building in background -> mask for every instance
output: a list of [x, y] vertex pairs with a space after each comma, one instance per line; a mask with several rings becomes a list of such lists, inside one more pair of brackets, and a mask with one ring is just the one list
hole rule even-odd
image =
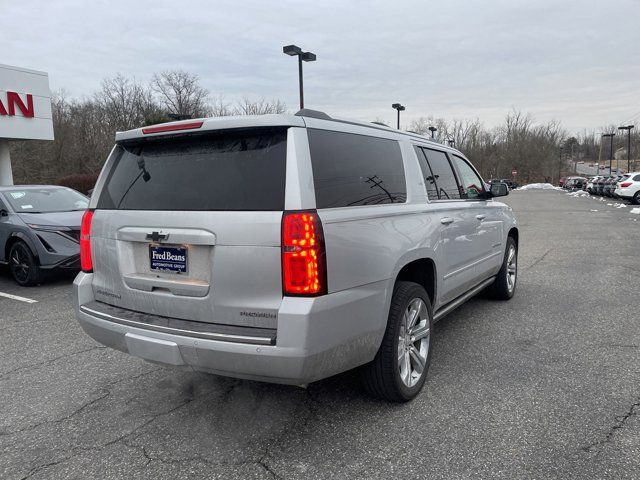
[[0, 185], [13, 185], [13, 179], [9, 143], [12, 139], [27, 140], [54, 140], [52, 117], [51, 98], [48, 73], [0, 64]]

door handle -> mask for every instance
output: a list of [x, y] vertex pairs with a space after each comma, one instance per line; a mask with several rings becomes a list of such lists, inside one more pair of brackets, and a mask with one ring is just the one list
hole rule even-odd
[[485, 219], [486, 217], [486, 215], [482, 214], [478, 214], [480, 215], [476, 215], [476, 219], [480, 220], [481, 221]]
[[445, 225], [450, 224], [454, 222], [454, 219], [450, 217], [445, 217], [441, 218], [440, 222]]

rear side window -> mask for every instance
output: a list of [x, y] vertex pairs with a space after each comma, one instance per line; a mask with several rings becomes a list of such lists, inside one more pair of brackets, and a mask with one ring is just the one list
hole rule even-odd
[[633, 177], [633, 181], [640, 181], [640, 175], [636, 175]]
[[239, 211], [284, 210], [286, 151], [286, 129], [275, 131], [255, 131], [233, 132], [193, 135], [163, 139], [149, 139], [137, 144], [123, 144], [96, 206], [101, 209], [146, 210], [234, 210]]
[[424, 153], [422, 148], [415, 146], [415, 150], [418, 157], [419, 163], [422, 173], [427, 191], [427, 195], [428, 199], [433, 200], [438, 200], [438, 190], [436, 182], [433, 174], [427, 161]]
[[453, 169], [445, 153], [441, 151], [423, 148], [423, 151], [426, 156], [427, 161], [434, 178], [437, 190], [439, 200], [461, 199], [460, 190]]
[[324, 208], [401, 203], [406, 202], [406, 186], [403, 163], [400, 147], [397, 141], [353, 134], [313, 129], [308, 129], [308, 134], [316, 198], [316, 208]]
[[476, 199], [485, 193], [484, 184], [482, 180], [473, 169], [468, 162], [460, 157], [453, 155], [452, 160], [456, 167], [459, 173], [463, 192], [462, 197], [468, 199]]

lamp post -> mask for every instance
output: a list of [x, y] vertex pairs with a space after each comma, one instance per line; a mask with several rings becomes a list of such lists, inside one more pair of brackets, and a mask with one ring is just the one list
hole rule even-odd
[[612, 175], [612, 169], [613, 149], [613, 138], [615, 135], [615, 133], [609, 133], [605, 134], [602, 134], [602, 138], [606, 137], [610, 138], [610, 151], [609, 170], [609, 175]]
[[405, 106], [404, 106], [399, 103], [394, 103], [393, 105], [392, 103], [392, 108], [397, 110], [397, 128], [399, 131], [400, 127], [400, 112], [405, 110]]
[[301, 110], [304, 109], [303, 76], [303, 71], [302, 62], [309, 62], [316, 61], [316, 55], [311, 52], [303, 52], [301, 48], [295, 45], [289, 45], [283, 47], [283, 53], [284, 53], [290, 56], [298, 56], [299, 87], [300, 107]]
[[627, 130], [628, 134], [628, 144], [627, 153], [628, 159], [627, 172], [630, 172], [631, 168], [630, 166], [631, 150], [631, 131], [634, 127], [634, 125], [628, 125], [626, 126], [622, 126], [617, 129], [620, 130]]
[[433, 126], [429, 126], [428, 129], [431, 133], [431, 137], [432, 141], [434, 139], [434, 135], [437, 130], [437, 128]]

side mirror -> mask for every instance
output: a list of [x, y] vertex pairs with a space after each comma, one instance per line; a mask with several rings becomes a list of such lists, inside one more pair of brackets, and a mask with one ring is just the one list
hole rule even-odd
[[4, 209], [0, 209], [0, 217], [7, 217], [8, 215], [8, 211]]
[[505, 183], [499, 182], [501, 183], [492, 183], [490, 188], [490, 192], [492, 197], [501, 197], [506, 196], [509, 194], [508, 187]]

